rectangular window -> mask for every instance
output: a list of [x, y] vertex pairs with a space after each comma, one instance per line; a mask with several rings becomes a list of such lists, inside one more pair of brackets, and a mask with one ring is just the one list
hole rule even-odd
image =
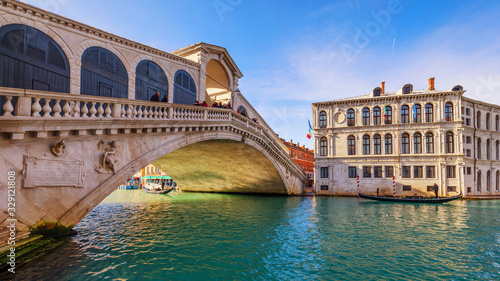
[[403, 191], [411, 191], [412, 190], [410, 185], [403, 185]]
[[328, 190], [328, 185], [321, 185], [320, 188], [322, 190]]
[[392, 178], [394, 174], [393, 170], [393, 166], [385, 166], [385, 177], [388, 178]]
[[411, 178], [411, 166], [402, 166], [402, 178]]
[[321, 167], [320, 170], [320, 177], [323, 178], [328, 178], [328, 167]]
[[471, 187], [467, 187], [467, 193], [471, 193]]
[[467, 175], [471, 175], [471, 167], [467, 167]]
[[470, 116], [470, 108], [466, 108], [466, 115]]
[[348, 168], [348, 172], [349, 178], [357, 178], [357, 172], [356, 167], [350, 166]]
[[471, 143], [471, 136], [466, 136], [466, 143], [469, 144]]
[[456, 188], [457, 190], [456, 186], [448, 186], [447, 189], [448, 192], [456, 192]]
[[426, 166], [426, 178], [435, 178], [435, 166]]
[[471, 150], [469, 149], [466, 150], [466, 155], [467, 157], [471, 157]]
[[382, 166], [374, 166], [374, 178], [382, 178]]
[[363, 166], [363, 177], [366, 178], [371, 178], [371, 166]]
[[446, 174], [447, 178], [455, 178], [456, 176], [456, 167], [454, 166], [446, 166]]
[[423, 178], [423, 166], [414, 166], [414, 177], [417, 178]]
[[465, 121], [466, 126], [470, 126], [471, 122], [471, 119], [470, 118], [466, 118]]

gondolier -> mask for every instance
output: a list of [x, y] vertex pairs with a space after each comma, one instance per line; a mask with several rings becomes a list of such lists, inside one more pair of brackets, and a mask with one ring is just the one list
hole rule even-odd
[[438, 193], [439, 189], [437, 184], [435, 182], [433, 188], [433, 189], [435, 193], [435, 197], [438, 198]]

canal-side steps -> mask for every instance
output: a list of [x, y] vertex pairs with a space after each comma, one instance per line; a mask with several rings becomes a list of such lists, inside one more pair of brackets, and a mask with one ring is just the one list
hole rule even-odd
[[[55, 248], [64, 243], [64, 241], [51, 238], [46, 238], [42, 235], [32, 235], [28, 232], [16, 232], [15, 247], [15, 260], [16, 264], [23, 263], [41, 256], [48, 251]], [[9, 266], [7, 263], [10, 259], [9, 255], [12, 245], [8, 244], [8, 239], [10, 236], [10, 230], [3, 226], [0, 232], [0, 271]]]

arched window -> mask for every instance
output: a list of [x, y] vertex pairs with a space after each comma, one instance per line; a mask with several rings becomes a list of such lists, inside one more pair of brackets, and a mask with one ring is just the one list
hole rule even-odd
[[414, 136], [414, 153], [420, 153], [422, 152], [422, 148], [421, 144], [422, 138], [420, 133], [415, 133]]
[[[70, 88], [70, 70], [67, 58], [63, 51], [55, 41], [44, 33], [34, 28], [20, 24], [11, 24], [0, 27], [0, 87], [6, 87], [68, 93]], [[0, 97], [0, 105], [5, 103], [5, 96]], [[4, 113], [2, 107], [0, 106], [0, 117]]]
[[491, 117], [490, 119], [490, 113], [487, 113], [486, 116], [486, 130], [490, 130], [490, 125], [491, 119], [490, 121]]
[[495, 145], [496, 147], [496, 160], [500, 160], [500, 141], [498, 140], [497, 140]]
[[477, 173], [477, 192], [481, 192], [481, 172], [480, 169]]
[[432, 122], [433, 122], [433, 108], [432, 104], [426, 104], [425, 107], [425, 122], [429, 123]]
[[401, 123], [409, 123], [409, 107], [407, 105], [403, 105], [401, 108]]
[[347, 126], [355, 126], [355, 113], [354, 109], [349, 109], [347, 112]]
[[449, 131], [446, 134], [445, 138], [445, 142], [446, 146], [445, 149], [445, 153], [454, 153], [454, 146], [453, 133]]
[[327, 115], [325, 111], [321, 111], [319, 115], [319, 127], [322, 128], [326, 128], [327, 126]]
[[381, 136], [378, 134], [377, 133], [374, 137], [374, 154], [381, 154]]
[[328, 147], [327, 143], [327, 139], [326, 137], [322, 137], [320, 140], [320, 156], [327, 156], [328, 154], [328, 150], [327, 152]]
[[462, 91], [463, 89], [463, 87], [459, 85], [455, 86], [452, 88], [452, 91]]
[[144, 60], [139, 63], [136, 68], [136, 74], [135, 97], [136, 100], [145, 100], [149, 101], [154, 94], [158, 92], [160, 96], [160, 100], [166, 97], [168, 98], [168, 83], [167, 78], [164, 72], [157, 64], [153, 62], [148, 60]]
[[491, 192], [491, 172], [490, 169], [487, 173], [486, 184], [486, 190], [487, 192]]
[[491, 148], [490, 139], [487, 139], [486, 146], [487, 160], [490, 160], [491, 158]]
[[497, 170], [496, 175], [496, 191], [499, 191], [500, 189], [500, 170]]
[[237, 112], [238, 113], [246, 117], [248, 117], [248, 114], [246, 108], [242, 105], [240, 105], [239, 107], [238, 105]]
[[352, 136], [349, 136], [347, 141], [348, 143], [348, 155], [354, 155], [356, 154], [355, 143], [355, 137], [351, 135]]
[[495, 129], [496, 131], [500, 131], [500, 116], [498, 115], [496, 115], [495, 125]]
[[196, 86], [192, 78], [186, 71], [182, 70], [178, 70], [175, 75], [174, 80], [174, 103], [191, 105], [195, 103], [197, 95], [196, 94]]
[[392, 124], [392, 107], [390, 106], [385, 106], [384, 111], [384, 116], [385, 124]]
[[401, 149], [401, 153], [404, 154], [408, 154], [410, 153], [409, 134], [405, 133], [402, 134]]
[[381, 111], [380, 107], [375, 107], [373, 110], [373, 121], [374, 125], [380, 125], [381, 123]]
[[370, 125], [370, 109], [368, 108], [364, 108], [362, 112], [362, 118], [363, 126], [367, 126]]
[[426, 134], [426, 153], [434, 153], [434, 138], [433, 133], [429, 132], [427, 133]]
[[405, 85], [403, 88], [403, 94], [410, 94], [412, 91], [412, 86], [410, 85]]
[[445, 121], [453, 121], [453, 104], [449, 102], [448, 101], [445, 105]]
[[82, 54], [81, 81], [81, 95], [90, 95], [106, 97], [121, 98], [128, 98], [128, 75], [124, 66], [117, 56], [105, 49], [100, 47], [90, 47]]
[[477, 141], [477, 159], [481, 159], [482, 150], [481, 148], [482, 142], [481, 138], [478, 138]]
[[368, 135], [364, 135], [363, 138], [363, 155], [369, 155], [370, 153], [370, 136]]
[[392, 154], [393, 149], [392, 148], [392, 135], [390, 134], [386, 134], [385, 137], [385, 154]]
[[421, 105], [419, 104], [415, 104], [414, 109], [414, 123], [420, 123], [422, 122], [421, 113]]
[[476, 128], [480, 129], [481, 127], [481, 113], [479, 110], [477, 113], [477, 117]]

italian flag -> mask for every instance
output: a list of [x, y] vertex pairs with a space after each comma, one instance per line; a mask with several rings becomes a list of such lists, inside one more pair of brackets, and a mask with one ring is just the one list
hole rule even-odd
[[308, 119], [309, 129], [309, 130], [307, 134], [307, 138], [310, 139], [311, 139], [312, 135], [313, 135], [312, 131], [312, 127], [309, 120]]

